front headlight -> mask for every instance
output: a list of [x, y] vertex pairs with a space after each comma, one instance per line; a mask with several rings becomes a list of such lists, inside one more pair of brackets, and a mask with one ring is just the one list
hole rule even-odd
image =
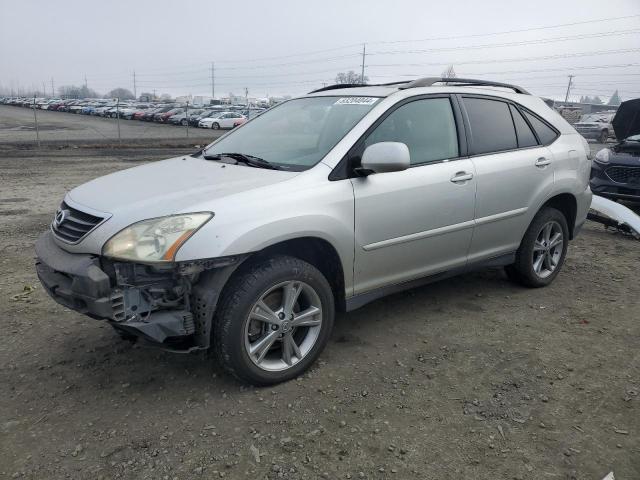
[[605, 165], [609, 163], [610, 161], [610, 151], [608, 148], [604, 148], [597, 152], [594, 159], [597, 163]]
[[146, 220], [133, 224], [122, 230], [105, 243], [103, 250], [104, 256], [126, 260], [149, 262], [169, 262], [173, 261], [178, 250], [200, 227], [213, 217], [213, 213], [207, 212], [197, 212], [199, 213], [182, 214]]

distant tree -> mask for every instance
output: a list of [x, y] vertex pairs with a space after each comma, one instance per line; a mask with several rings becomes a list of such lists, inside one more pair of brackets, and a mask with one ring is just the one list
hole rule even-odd
[[450, 65], [442, 72], [441, 77], [444, 78], [456, 78], [457, 76], [454, 69], [453, 65]]
[[366, 84], [370, 79], [366, 76], [362, 80], [360, 75], [357, 74], [352, 70], [348, 72], [341, 72], [337, 74], [335, 80], [336, 84], [358, 84], [362, 83]]
[[130, 90], [123, 88], [119, 87], [114, 89], [109, 92], [105, 95], [109, 98], [117, 98], [121, 100], [126, 100], [135, 99], [135, 98], [133, 94]]
[[585, 97], [583, 96], [581, 96], [579, 102], [580, 103], [586, 103], [585, 101]]
[[592, 98], [591, 101], [592, 104], [599, 104], [599, 105], [603, 104], [603, 101], [598, 97], [600, 96], [596, 96]]
[[616, 90], [609, 100], [607, 104], [607, 105], [616, 106], [620, 105], [621, 101], [620, 97], [619, 96], [618, 90]]
[[591, 97], [587, 96], [584, 97], [584, 102], [582, 102], [587, 104], [592, 103], [592, 101]]
[[58, 88], [59, 95], [63, 98], [81, 99], [84, 98], [99, 98], [100, 96], [97, 92], [91, 89], [84, 85], [80, 87], [72, 85], [67, 86], [62, 86]]
[[165, 93], [160, 96], [160, 99], [163, 101], [167, 101], [171, 100], [171, 96], [170, 95]]

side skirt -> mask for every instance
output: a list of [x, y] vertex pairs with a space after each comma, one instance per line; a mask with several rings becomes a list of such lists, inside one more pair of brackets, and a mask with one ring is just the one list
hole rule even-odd
[[346, 312], [351, 311], [361, 307], [375, 300], [392, 294], [422, 286], [462, 274], [486, 268], [506, 266], [515, 263], [515, 252], [479, 261], [447, 271], [438, 273], [401, 283], [382, 287], [363, 293], [354, 296], [346, 299]]

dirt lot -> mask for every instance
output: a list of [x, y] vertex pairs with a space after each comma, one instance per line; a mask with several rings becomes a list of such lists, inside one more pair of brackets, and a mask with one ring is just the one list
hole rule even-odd
[[47, 226], [65, 191], [89, 179], [143, 162], [172, 155], [172, 151], [51, 149], [38, 152], [0, 148], [0, 317], [3, 323], [0, 357], [0, 478], [59, 479], [139, 478], [160, 479], [226, 478], [437, 479], [600, 479], [613, 470], [617, 479], [640, 479], [640, 285], [638, 278], [640, 243], [591, 223], [571, 246], [565, 267], [552, 287], [534, 291], [512, 285], [498, 269], [464, 276], [382, 299], [350, 314], [340, 315], [331, 341], [321, 359], [304, 378], [271, 388], [257, 389], [241, 385], [223, 374], [212, 360], [199, 356], [181, 356], [133, 346], [119, 339], [109, 326], [57, 306], [39, 286], [33, 269], [33, 242]]

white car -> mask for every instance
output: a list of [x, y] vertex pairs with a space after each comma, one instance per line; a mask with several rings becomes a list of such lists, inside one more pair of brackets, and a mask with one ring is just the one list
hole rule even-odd
[[241, 114], [233, 112], [222, 112], [200, 120], [198, 126], [202, 128], [210, 128], [215, 130], [222, 129], [231, 129], [246, 122], [246, 118]]

